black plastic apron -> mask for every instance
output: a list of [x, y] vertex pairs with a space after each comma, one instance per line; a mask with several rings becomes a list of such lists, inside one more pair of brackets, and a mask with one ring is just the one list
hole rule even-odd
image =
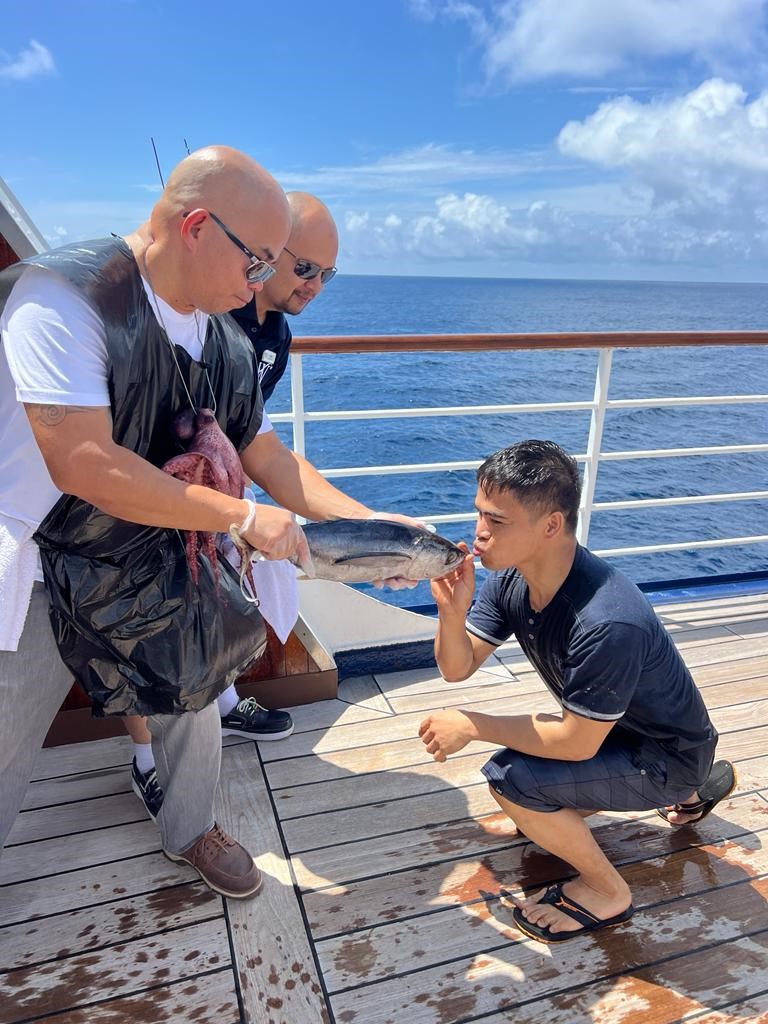
[[[201, 554], [199, 587], [190, 579], [182, 537], [175, 530], [144, 526], [117, 519], [75, 496], [63, 495], [41, 524], [34, 537], [40, 548], [53, 628], [62, 659], [92, 699], [94, 715], [173, 714], [203, 709], [263, 652], [266, 641], [264, 622], [258, 610], [243, 598], [236, 575], [224, 559], [219, 560], [221, 595], [216, 594], [210, 565]], [[114, 441], [157, 466], [181, 450], [171, 436], [170, 421], [190, 404], [169, 343], [148, 302], [133, 255], [122, 239], [106, 239], [65, 247], [16, 264], [0, 275], [0, 309], [26, 263], [57, 273], [79, 288], [105, 324]], [[211, 386], [215, 395], [218, 423], [239, 451], [256, 436], [263, 415], [253, 350], [230, 316], [210, 317], [203, 353], [205, 363], [195, 362], [181, 346], [175, 346], [176, 359], [197, 408], [212, 407]]]

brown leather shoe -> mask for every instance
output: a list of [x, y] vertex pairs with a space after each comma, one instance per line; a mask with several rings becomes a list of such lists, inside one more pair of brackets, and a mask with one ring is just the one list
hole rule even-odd
[[179, 854], [162, 851], [171, 861], [189, 863], [211, 889], [223, 895], [233, 898], [248, 898], [256, 895], [262, 887], [262, 875], [247, 850], [216, 825], [186, 850]]

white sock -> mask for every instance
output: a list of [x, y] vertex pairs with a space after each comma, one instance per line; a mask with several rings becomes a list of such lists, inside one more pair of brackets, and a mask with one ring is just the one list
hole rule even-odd
[[133, 742], [133, 747], [134, 755], [138, 770], [143, 775], [150, 771], [155, 765], [151, 743], [141, 744]]
[[239, 697], [233, 683], [231, 686], [216, 698], [219, 710], [220, 716], [224, 717], [232, 711], [235, 706], [239, 703]]

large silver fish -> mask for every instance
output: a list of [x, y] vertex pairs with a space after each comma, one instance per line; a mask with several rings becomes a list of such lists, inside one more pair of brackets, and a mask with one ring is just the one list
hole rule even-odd
[[300, 566], [308, 577], [350, 583], [357, 583], [396, 577], [420, 580], [442, 576], [456, 568], [466, 556], [466, 552], [449, 541], [427, 530], [385, 520], [339, 520], [306, 524], [304, 528], [312, 563]]

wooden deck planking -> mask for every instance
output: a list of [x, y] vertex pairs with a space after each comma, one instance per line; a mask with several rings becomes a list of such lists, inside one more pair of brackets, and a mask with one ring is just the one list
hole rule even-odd
[[77, 955], [66, 956], [38, 967], [24, 968], [0, 974], [0, 1024], [13, 1024], [31, 1017], [52, 1015], [104, 999], [106, 993], [115, 998], [157, 985], [194, 977], [230, 964], [230, 954], [226, 931], [220, 918]]
[[5, 925], [57, 914], [118, 899], [132, 897], [192, 881], [198, 877], [192, 868], [172, 863], [155, 852], [119, 860], [112, 863], [94, 865], [72, 870], [68, 858], [68, 844], [60, 846], [61, 855], [57, 863], [60, 873], [48, 875], [48, 884], [41, 885], [38, 878], [4, 885], [0, 890], [0, 922]]
[[[768, 877], [683, 897], [662, 905], [640, 906], [630, 925], [602, 935], [576, 937], [554, 950], [522, 937], [512, 923], [511, 907], [495, 905], [486, 920], [478, 916], [479, 928], [440, 928], [438, 942], [432, 941], [437, 925], [413, 943], [408, 925], [403, 924], [400, 947], [393, 947], [388, 959], [396, 958], [397, 966], [385, 979], [336, 992], [331, 1001], [338, 1019], [353, 1013], [367, 1024], [441, 1024], [471, 1015], [478, 1016], [610, 975], [624, 974], [685, 952], [709, 950], [747, 935], [763, 940], [764, 954], [768, 953]], [[360, 938], [358, 948], [348, 948], [344, 962], [356, 969], [358, 983], [379, 964]], [[484, 932], [488, 941], [483, 951], [467, 956], [462, 941], [475, 932]], [[412, 952], [421, 949], [424, 953], [425, 969], [397, 974], [397, 967], [413, 966]], [[444, 962], [430, 967], [428, 950], [436, 950]], [[341, 964], [328, 966], [337, 973]], [[401, 950], [407, 940], [408, 950]]]
[[[297, 880], [302, 887], [310, 889], [330, 883], [329, 878], [347, 886], [355, 880], [404, 872], [411, 868], [425, 868], [431, 864], [484, 855], [517, 843], [514, 827], [487, 797], [485, 786], [481, 785], [465, 793], [465, 800], [478, 803], [474, 814], [442, 823], [397, 830], [389, 835], [377, 835], [353, 843], [327, 844], [311, 851], [305, 851], [293, 858]], [[736, 794], [748, 794], [763, 786], [768, 775], [768, 757], [755, 759], [756, 771], [740, 766]], [[727, 835], [737, 835], [744, 829], [731, 823], [730, 830], [723, 826], [721, 817], [713, 815], [686, 838], [689, 844], [695, 843], [695, 835], [714, 841]], [[632, 812], [627, 815], [599, 815], [589, 820], [592, 828], [600, 828], [614, 817], [624, 821], [658, 821], [654, 812]]]
[[7, 849], [17, 844], [33, 842], [85, 831], [144, 821], [148, 818], [146, 812], [133, 793], [129, 792], [27, 810], [19, 814], [8, 837]]
[[201, 921], [223, 916], [222, 898], [199, 882], [191, 884], [161, 889], [88, 907], [73, 909], [0, 929], [0, 964], [4, 970], [67, 957]]
[[[510, 898], [489, 893], [475, 903], [455, 903], [433, 913], [394, 921], [316, 943], [330, 993], [386, 980], [411, 962], [430, 969], [434, 963], [468, 959], [503, 943], [522, 944], [521, 935], [511, 918], [514, 905]], [[725, 844], [718, 848], [698, 849], [698, 862], [685, 855], [669, 856], [662, 865], [645, 861], [624, 867], [622, 873], [632, 889], [634, 905], [643, 925], [650, 929], [648, 917], [662, 917], [665, 925], [677, 906], [681, 919], [672, 930], [679, 942], [683, 937], [706, 944], [711, 935], [706, 925], [696, 936], [690, 932], [696, 916], [696, 898], [709, 900], [720, 916], [731, 900], [740, 905], [727, 914], [735, 921], [740, 910], [745, 916], [744, 923], [748, 931], [768, 930], [768, 876], [768, 855], [761, 847], [748, 862], [738, 844]], [[637, 962], [641, 964], [654, 959], [651, 948], [642, 952], [648, 958]], [[581, 937], [581, 944], [592, 944], [597, 937]], [[440, 943], [429, 941], [439, 931]], [[536, 880], [536, 887], [552, 879]], [[526, 939], [526, 945], [543, 946]], [[725, 938], [740, 934], [731, 930]]]
[[491, 799], [479, 769], [488, 755], [479, 745], [439, 766], [430, 760], [415, 734], [420, 721], [431, 708], [467, 703], [493, 711], [542, 707], [549, 694], [513, 644], [504, 645], [471, 681], [447, 685], [434, 670], [363, 677], [342, 683], [337, 700], [295, 709], [296, 732], [289, 740], [255, 747], [235, 738], [223, 758], [220, 812], [224, 825], [252, 849], [265, 876], [264, 891], [253, 901], [222, 901], [195, 881], [195, 873], [160, 858], [157, 832], [129, 791], [130, 744], [123, 738], [42, 751], [21, 817], [0, 863], [0, 986], [0, 1023], [35, 1018], [50, 1024], [118, 1024], [215, 1021], [219, 1024], [455, 1024], [466, 1019], [496, 1024], [541, 1019], [560, 1024], [670, 1024], [684, 1020], [704, 1024], [768, 1024], [768, 923], [765, 898], [768, 893], [768, 702], [767, 698], [768, 595], [669, 606], [663, 613], [722, 734], [718, 753], [738, 761], [739, 784], [733, 796], [696, 829], [672, 829], [651, 812], [594, 816], [589, 823], [632, 886], [638, 911], [630, 926], [549, 948], [522, 938], [513, 926], [506, 891], [563, 877], [569, 868], [518, 836]]
[[272, 814], [267, 788], [258, 759], [243, 747], [225, 753], [223, 757], [218, 815], [254, 856], [264, 878], [263, 891], [252, 901], [228, 900], [228, 910], [236, 970], [242, 996], [243, 1020], [249, 1024], [326, 1024], [329, 1019], [310, 943], [295, 894], [289, 861], [283, 856], [277, 823]]
[[[305, 894], [304, 901], [315, 938], [372, 927], [389, 921], [433, 913], [439, 909], [494, 897], [514, 879], [518, 889], [540, 886], [573, 873], [564, 863], [548, 855], [526, 840], [514, 837], [505, 845], [485, 851], [469, 850], [466, 856], [451, 860], [444, 859], [398, 871], [396, 875], [386, 871], [354, 882], [344, 882], [330, 891], [322, 890]], [[756, 795], [738, 797], [729, 803], [727, 817], [713, 815], [696, 830], [673, 830], [654, 814], [633, 821], [629, 829], [626, 817], [611, 819], [598, 814], [589, 821], [606, 855], [616, 866], [663, 857], [693, 859], [692, 850], [723, 841], [751, 844], [750, 833], [759, 834], [761, 843], [768, 828], [768, 805]], [[667, 882], [661, 877], [662, 888]]]
[[27, 791], [22, 809], [23, 811], [101, 797], [130, 792], [131, 782], [128, 766], [122, 765], [116, 767], [40, 780], [31, 783]]
[[0, 885], [36, 878], [45, 878], [61, 871], [64, 865], [72, 869], [92, 865], [105, 864], [151, 852], [160, 853], [160, 838], [156, 826], [148, 819], [141, 822], [29, 843], [6, 848], [0, 858]]
[[[423, 774], [429, 765], [436, 773], [445, 772], [445, 781], [453, 785], [454, 780], [450, 777], [451, 765], [467, 755], [459, 755], [443, 766], [436, 766], [415, 737], [391, 741], [386, 740], [387, 730], [383, 727], [383, 741], [377, 745], [369, 744], [323, 755], [309, 754], [269, 762], [266, 767], [268, 781], [278, 800], [288, 799], [293, 810], [297, 798], [308, 784], [346, 778], [351, 771], [357, 777], [364, 773], [379, 773], [391, 768], [408, 767]], [[716, 709], [722, 733], [741, 729], [740, 720], [749, 728], [765, 724], [765, 701], [754, 701], [755, 682], [738, 680], [733, 683], [720, 683], [703, 695], [709, 709]], [[530, 695], [509, 697], [508, 713], [524, 712], [534, 707], [540, 711], [553, 710], [558, 706], [546, 690], [540, 699], [533, 700]], [[433, 707], [448, 706], [438, 700], [431, 703]], [[309, 794], [318, 794], [318, 789], [308, 789]], [[292, 792], [276, 793], [284, 789]]]
[[[754, 986], [754, 973], [762, 971], [766, 953], [766, 936], [731, 941], [722, 950], [717, 970], [713, 973], [712, 950], [708, 949], [670, 959], [655, 966], [632, 970], [631, 974], [579, 987], [564, 994], [547, 997], [536, 1002], [482, 1017], [483, 1024], [530, 1024], [532, 1004], [538, 1018], [550, 1024], [616, 1024], [621, 1021], [640, 1024], [677, 1024], [684, 1020], [693, 1024], [766, 1024], [768, 1020], [768, 993], [740, 1002], [740, 993], [749, 992]], [[712, 1008], [729, 1006], [725, 1011]]]
[[191, 979], [183, 979], [173, 984], [157, 986], [130, 996], [90, 1004], [87, 1008], [68, 1011], [47, 1019], [53, 1024], [242, 1024], [234, 977], [230, 967]]

